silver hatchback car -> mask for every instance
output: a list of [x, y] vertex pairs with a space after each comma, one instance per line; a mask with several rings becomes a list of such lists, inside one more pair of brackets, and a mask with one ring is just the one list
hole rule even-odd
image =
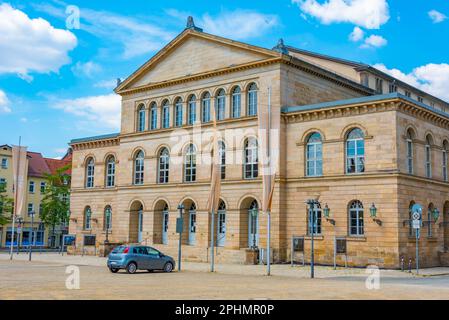
[[147, 270], [151, 272], [154, 270], [162, 270], [165, 272], [170, 272], [174, 269], [175, 265], [174, 259], [149, 246], [133, 245], [125, 245], [114, 248], [113, 251], [108, 256], [107, 266], [112, 273], [116, 273], [121, 269], [125, 269], [128, 273], [132, 274], [139, 270]]

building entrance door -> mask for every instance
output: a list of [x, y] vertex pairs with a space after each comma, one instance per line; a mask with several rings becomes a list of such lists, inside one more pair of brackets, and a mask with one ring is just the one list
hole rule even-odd
[[258, 205], [256, 201], [254, 200], [251, 204], [249, 209], [248, 212], [248, 243], [250, 248], [257, 248], [259, 244], [259, 221], [258, 217], [259, 217]]
[[194, 210], [189, 210], [189, 243], [190, 245], [194, 245], [196, 241], [196, 209], [192, 209]]
[[162, 237], [162, 243], [164, 244], [168, 244], [168, 231], [169, 215], [168, 211], [163, 211], [162, 214], [163, 214]]
[[143, 231], [142, 233], [143, 227], [143, 211], [141, 207], [138, 212], [138, 241], [140, 244], [143, 240]]
[[226, 233], [226, 212], [223, 210], [219, 210], [218, 213], [217, 240], [217, 245], [218, 247], [222, 247], [225, 245]]

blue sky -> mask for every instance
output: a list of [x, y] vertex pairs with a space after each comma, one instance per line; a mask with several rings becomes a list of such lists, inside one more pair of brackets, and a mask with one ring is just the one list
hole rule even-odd
[[[286, 44], [304, 49], [371, 64], [443, 99], [449, 100], [449, 0], [408, 1], [404, 0], [320, 0], [198, 1], [115, 0], [77, 1], [64, 2], [60, 0], [40, 1], [0, 1], [0, 143], [17, 144], [19, 135], [30, 150], [39, 151], [50, 158], [63, 156], [70, 139], [119, 131], [119, 98], [112, 93], [116, 78], [125, 78], [146, 61], [160, 48], [183, 30], [187, 16], [192, 14], [197, 25], [208, 32], [268, 48], [273, 47], [279, 38], [283, 38]], [[80, 26], [76, 27], [78, 9]]]

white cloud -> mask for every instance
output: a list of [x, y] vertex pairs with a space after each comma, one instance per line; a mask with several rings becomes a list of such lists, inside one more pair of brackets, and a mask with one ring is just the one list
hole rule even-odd
[[204, 14], [197, 25], [204, 29], [206, 32], [238, 40], [240, 40], [257, 37], [262, 35], [269, 30], [278, 25], [278, 17], [274, 15], [262, 14], [257, 12], [244, 10], [238, 10], [230, 12], [223, 12], [216, 16], [212, 16], [208, 14]]
[[428, 16], [429, 16], [433, 23], [440, 23], [447, 19], [447, 16], [442, 13], [435, 10], [432, 10], [428, 12]]
[[[84, 8], [80, 8], [80, 29], [102, 40], [107, 39], [108, 51], [114, 45], [118, 45], [121, 57], [127, 59], [143, 55], [159, 49], [168, 42], [174, 38], [175, 33], [169, 31], [157, 24], [148, 22], [148, 17], [140, 19], [121, 15], [106, 11], [101, 11]], [[33, 7], [37, 10], [61, 19], [66, 19], [65, 10], [66, 4], [58, 1], [57, 6], [46, 4], [34, 4]]]
[[363, 30], [360, 28], [356, 26], [353, 30], [349, 36], [349, 39], [354, 42], [357, 42], [363, 39], [365, 34]]
[[361, 45], [362, 48], [378, 48], [386, 45], [388, 42], [386, 39], [381, 36], [375, 35], [371, 35], [365, 39], [364, 44]]
[[103, 95], [83, 97], [72, 99], [59, 100], [53, 103], [53, 107], [64, 110], [66, 112], [74, 115], [79, 118], [78, 124], [79, 126], [92, 129], [111, 129], [118, 130], [120, 127], [121, 103], [121, 96], [114, 94], [107, 95]]
[[0, 113], [7, 113], [11, 112], [11, 110], [9, 106], [9, 100], [5, 92], [1, 90], [0, 91]]
[[369, 29], [379, 29], [381, 25], [385, 24], [390, 18], [387, 0], [328, 0], [323, 3], [321, 3], [316, 0], [292, 0], [292, 2], [297, 4], [303, 12], [320, 20], [322, 24], [343, 23], [349, 23]]
[[107, 89], [111, 90], [115, 88], [117, 85], [117, 79], [113, 79], [109, 80], [103, 80], [98, 82], [94, 84], [95, 87]]
[[438, 64], [431, 63], [426, 65], [415, 68], [411, 72], [407, 74], [397, 69], [389, 69], [383, 64], [376, 64], [374, 67], [399, 79], [400, 80], [431, 94], [447, 101], [449, 101], [449, 64], [444, 63]]
[[39, 73], [58, 72], [60, 67], [70, 62], [68, 52], [75, 48], [77, 44], [77, 39], [75, 35], [69, 31], [55, 28], [47, 21], [41, 18], [31, 19], [23, 12], [10, 6], [8, 3], [0, 4], [0, 73], [13, 73], [17, 74], [22, 78], [28, 81], [32, 81], [32, 77], [28, 74], [34, 72]]
[[91, 61], [89, 61], [85, 63], [78, 61], [71, 69], [74, 74], [78, 76], [85, 76], [91, 79], [94, 75], [102, 70], [101, 66]]

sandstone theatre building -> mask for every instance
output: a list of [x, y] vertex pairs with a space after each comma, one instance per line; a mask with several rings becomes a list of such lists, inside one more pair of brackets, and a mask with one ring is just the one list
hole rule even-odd
[[[410, 221], [410, 207], [416, 202], [423, 206], [423, 224], [420, 241], [422, 267], [446, 264], [449, 246], [449, 184], [448, 180], [449, 104], [367, 65], [310, 52], [285, 45], [282, 40], [271, 50], [205, 33], [190, 20], [185, 30], [124, 81], [119, 83], [114, 91], [122, 97], [120, 133], [72, 140], [73, 156], [70, 233], [76, 235], [76, 246], [71, 251], [93, 254], [98, 253], [107, 236], [111, 243], [141, 243], [151, 245], [170, 255], [176, 256], [178, 241], [176, 226], [179, 205], [184, 204], [183, 259], [208, 262], [210, 246], [210, 215], [206, 209], [210, 186], [211, 165], [202, 159], [212, 152], [207, 132], [212, 126], [211, 108], [215, 108], [218, 128], [223, 135], [220, 144], [222, 182], [220, 207], [216, 219], [216, 261], [221, 262], [246, 263], [249, 253], [266, 247], [266, 216], [260, 212], [262, 188], [257, 137], [258, 115], [267, 111], [270, 87], [271, 119], [280, 132], [272, 137], [279, 151], [272, 211], [271, 243], [275, 262], [289, 261], [292, 236], [303, 236], [306, 262], [310, 252], [310, 234], [314, 232], [316, 262], [324, 264], [333, 264], [334, 237], [346, 239], [347, 257], [337, 256], [337, 263], [357, 266], [375, 265], [398, 268], [402, 257], [406, 262], [415, 256], [415, 240]], [[317, 211], [317, 225], [313, 229], [308, 223], [307, 199], [318, 199], [321, 206]]]

